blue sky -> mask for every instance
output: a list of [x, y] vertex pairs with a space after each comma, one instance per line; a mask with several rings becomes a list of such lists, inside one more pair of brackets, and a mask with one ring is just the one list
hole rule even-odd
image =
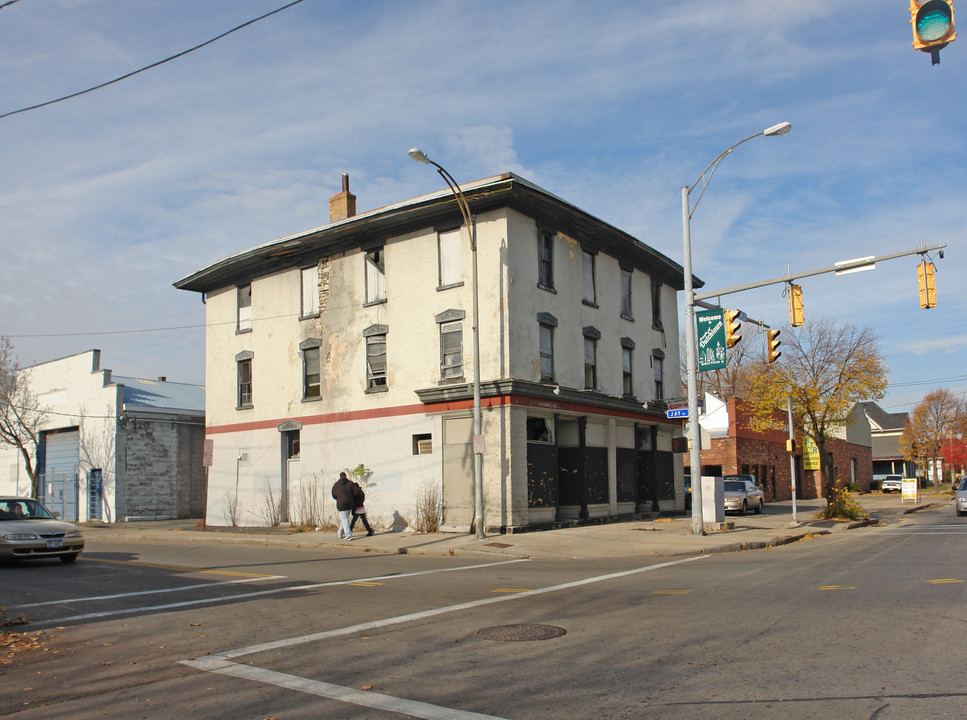
[[[967, 394], [964, 241], [967, 176], [967, 35], [943, 51], [939, 67], [913, 48], [907, 0], [760, 0], [602, 1], [307, 0], [185, 56], [83, 97], [0, 119], [0, 333], [11, 336], [23, 364], [41, 362], [98, 347], [105, 365], [121, 375], [204, 382], [204, 308], [198, 295], [175, 290], [171, 283], [218, 258], [328, 222], [328, 202], [347, 172], [361, 212], [439, 189], [439, 176], [407, 158], [406, 149], [418, 145], [462, 182], [513, 171], [682, 262], [681, 191], [726, 146], [782, 120], [793, 123], [790, 135], [747, 142], [720, 165], [691, 222], [694, 271], [712, 290], [830, 266], [836, 261], [946, 243], [945, 259], [937, 261], [938, 308], [919, 310], [915, 256], [883, 263], [873, 272], [804, 279], [805, 317], [829, 316], [876, 330], [890, 369], [890, 390], [880, 405], [893, 413], [908, 410], [934, 387]], [[85, 89], [176, 54], [285, 4], [285, 0], [22, 0], [0, 9], [0, 114]], [[786, 300], [777, 286], [728, 297], [726, 303], [781, 329], [787, 322]]]

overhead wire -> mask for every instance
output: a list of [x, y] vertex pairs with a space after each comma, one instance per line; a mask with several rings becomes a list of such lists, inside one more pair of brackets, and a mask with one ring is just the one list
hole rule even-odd
[[[153, 63], [113, 79], [85, 89], [48, 101], [0, 114], [1, 119], [61, 102], [87, 94], [119, 82], [138, 74], [154, 68], [195, 51], [213, 43], [237, 31], [285, 10], [304, 1], [305, 0], [293, 0], [292, 2], [239, 25], [208, 40], [195, 46], [159, 61]], [[9, 0], [6, 5], [10, 4], [19, 0]]]

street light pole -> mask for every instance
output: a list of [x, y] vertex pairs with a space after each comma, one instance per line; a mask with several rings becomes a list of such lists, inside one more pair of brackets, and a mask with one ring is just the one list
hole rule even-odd
[[[769, 127], [734, 144], [718, 155], [705, 169], [691, 186], [682, 186], [683, 260], [684, 276], [687, 392], [688, 398], [689, 458], [692, 492], [692, 534], [705, 535], [702, 502], [700, 442], [701, 436], [698, 415], [697, 376], [698, 372], [696, 327], [694, 321], [696, 301], [693, 286], [690, 232], [690, 220], [696, 209], [718, 164], [739, 145], [758, 136], [777, 136], [789, 134], [791, 123], [784, 122]], [[690, 207], [690, 196], [701, 181], [702, 188], [694, 203]]]
[[432, 160], [421, 149], [413, 148], [407, 152], [412, 160], [434, 166], [453, 194], [468, 230], [472, 254], [472, 323], [473, 345], [473, 447], [474, 455], [475, 537], [482, 540], [486, 537], [484, 530], [482, 463], [483, 444], [480, 387], [480, 348], [477, 250], [475, 221], [470, 212], [469, 205], [458, 184], [448, 171]]

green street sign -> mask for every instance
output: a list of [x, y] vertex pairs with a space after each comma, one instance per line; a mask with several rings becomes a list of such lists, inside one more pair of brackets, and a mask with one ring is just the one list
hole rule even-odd
[[726, 365], [726, 338], [724, 318], [724, 312], [721, 308], [710, 310], [700, 310], [696, 312], [698, 344], [698, 370], [702, 372], [719, 369], [724, 369]]

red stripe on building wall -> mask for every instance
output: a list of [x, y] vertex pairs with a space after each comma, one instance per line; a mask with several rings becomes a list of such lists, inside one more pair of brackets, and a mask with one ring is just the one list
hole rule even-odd
[[[473, 400], [460, 400], [426, 404], [421, 403], [408, 405], [287, 418], [214, 426], [209, 426], [206, 430], [206, 435], [211, 435], [269, 429], [274, 429], [284, 422], [292, 420], [307, 425], [336, 423], [420, 414], [425, 415], [464, 410], [472, 410]], [[598, 408], [577, 403], [562, 402], [522, 396], [501, 396], [481, 399], [481, 408], [488, 408], [512, 405], [583, 414], [605, 415], [640, 420], [644, 419], [671, 425], [681, 425], [682, 421], [627, 411], [615, 411], [605, 412]]]

